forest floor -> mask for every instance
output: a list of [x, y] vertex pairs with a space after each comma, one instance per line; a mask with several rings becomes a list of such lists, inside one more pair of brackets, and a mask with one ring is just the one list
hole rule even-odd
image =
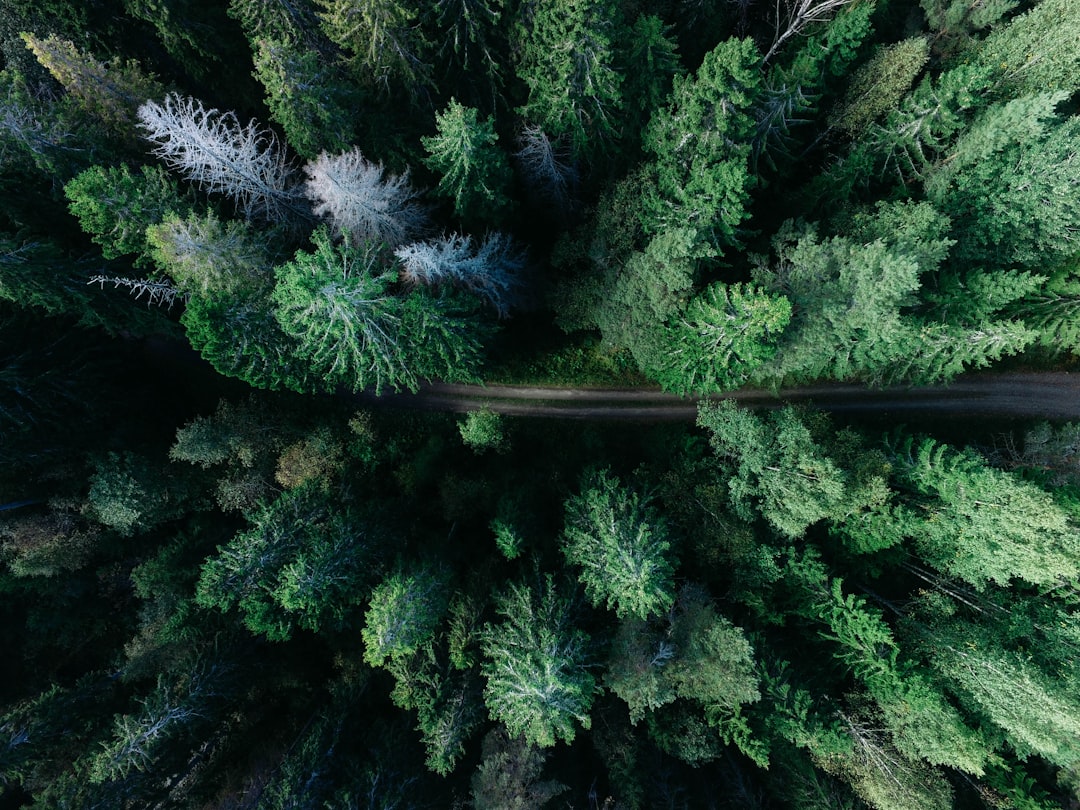
[[[715, 400], [733, 398], [748, 407], [771, 409], [787, 403], [807, 404], [826, 411], [871, 414], [876, 416], [1009, 417], [1063, 420], [1080, 418], [1080, 375], [1063, 372], [992, 372], [965, 374], [948, 385], [874, 388], [848, 384], [825, 384], [781, 389], [777, 391], [745, 389], [710, 398]], [[435, 383], [422, 386], [416, 394], [359, 395], [360, 400], [374, 405], [435, 411], [466, 412], [486, 408], [505, 415], [573, 419], [660, 421], [691, 420], [696, 417], [698, 399], [680, 397], [654, 389], [624, 389], [576, 387], [494, 386]]]

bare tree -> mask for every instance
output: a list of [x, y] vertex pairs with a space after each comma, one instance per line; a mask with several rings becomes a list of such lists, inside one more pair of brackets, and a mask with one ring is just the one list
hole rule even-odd
[[148, 100], [137, 111], [146, 138], [156, 144], [152, 152], [168, 165], [211, 192], [221, 193], [233, 199], [248, 216], [280, 223], [308, 214], [303, 197], [295, 190], [294, 171], [274, 133], [260, 128], [254, 121], [242, 126], [234, 113], [205, 108], [200, 101], [173, 93], [168, 95], [162, 104]]
[[569, 161], [567, 151], [559, 140], [554, 141], [538, 126], [525, 124], [518, 138], [518, 149], [514, 156], [528, 187], [539, 196], [552, 202], [561, 210], [569, 203], [571, 185], [577, 180], [577, 173]]
[[474, 252], [471, 237], [454, 234], [432, 241], [405, 245], [394, 252], [402, 264], [402, 279], [409, 284], [431, 286], [447, 283], [470, 291], [489, 303], [501, 317], [506, 317], [519, 296], [522, 285], [521, 272], [524, 266], [524, 255], [514, 247], [508, 237], [498, 232], [487, 236]]
[[841, 8], [855, 1], [853, 0], [775, 0], [774, 19], [774, 36], [772, 44], [763, 58], [763, 63], [767, 63], [787, 40], [804, 32], [806, 28], [814, 23], [827, 21]]
[[308, 177], [306, 192], [315, 205], [314, 213], [327, 218], [340, 231], [349, 233], [356, 244], [366, 240], [381, 241], [393, 248], [421, 235], [427, 226], [427, 208], [417, 201], [418, 193], [409, 185], [407, 172], [402, 175], [387, 174], [382, 165], [368, 162], [357, 147], [343, 154], [331, 156], [324, 152], [315, 160], [308, 163], [304, 169]]

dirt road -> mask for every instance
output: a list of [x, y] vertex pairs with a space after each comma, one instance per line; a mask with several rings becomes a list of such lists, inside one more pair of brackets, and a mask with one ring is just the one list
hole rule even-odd
[[[777, 392], [742, 390], [712, 399], [731, 398], [749, 407], [774, 408], [786, 403], [807, 403], [826, 411], [950, 417], [1003, 417], [1063, 419], [1080, 419], [1080, 375], [1061, 372], [967, 374], [945, 386], [869, 388], [856, 385], [829, 384], [783, 389]], [[653, 389], [547, 388], [534, 387], [461, 385], [440, 383], [423, 386], [416, 394], [385, 394], [380, 397], [361, 395], [363, 401], [379, 406], [462, 412], [485, 408], [507, 415], [572, 419], [660, 421], [691, 420], [696, 416], [697, 402]]]

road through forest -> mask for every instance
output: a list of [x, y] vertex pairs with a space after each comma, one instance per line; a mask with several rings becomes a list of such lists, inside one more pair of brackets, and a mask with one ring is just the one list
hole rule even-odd
[[[1080, 373], [1052, 372], [964, 374], [948, 385], [875, 388], [845, 384], [824, 384], [780, 389], [777, 393], [765, 390], [741, 390], [711, 397], [716, 400], [730, 398], [752, 408], [775, 408], [787, 403], [805, 403], [826, 411], [879, 415], [962, 418], [967, 417], [1006, 417], [1080, 420]], [[695, 419], [698, 399], [680, 397], [654, 389], [625, 389], [538, 387], [434, 383], [423, 386], [414, 394], [359, 395], [361, 399], [374, 405], [454, 412], [465, 412], [485, 408], [505, 415], [591, 420], [675, 421]]]

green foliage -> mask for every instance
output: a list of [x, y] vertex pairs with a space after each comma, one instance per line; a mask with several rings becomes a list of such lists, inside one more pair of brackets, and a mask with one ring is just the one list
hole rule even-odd
[[506, 436], [503, 416], [486, 408], [476, 411], [472, 411], [467, 414], [464, 420], [458, 423], [458, 427], [463, 443], [476, 453], [481, 454], [487, 450], [493, 450], [497, 452], [506, 452], [509, 448], [508, 440]]
[[608, 0], [569, 0], [561, 4], [539, 3], [517, 32], [520, 54], [515, 73], [528, 88], [528, 100], [519, 110], [520, 114], [537, 125], [550, 137], [567, 139], [575, 156], [594, 155], [601, 145], [617, 138], [621, 129], [621, 115], [624, 103], [614, 41], [620, 23], [617, 5]]
[[738, 283], [729, 286], [716, 282], [691, 301], [686, 310], [669, 329], [668, 350], [655, 358], [661, 365], [650, 372], [665, 389], [684, 395], [714, 393], [738, 388], [752, 378], [756, 370], [775, 356], [780, 335], [789, 324], [792, 314], [792, 304], [784, 297], [772, 295], [751, 285]]
[[486, 680], [484, 698], [493, 719], [503, 723], [513, 737], [523, 736], [528, 744], [543, 747], [553, 746], [557, 740], [571, 742], [576, 735], [575, 721], [586, 729], [591, 727], [589, 712], [594, 696], [595, 680], [586, 667], [586, 646], [589, 636], [572, 625], [573, 607], [571, 601], [557, 592], [553, 576], [548, 575], [535, 587], [513, 582], [499, 597], [495, 607], [504, 620], [496, 624], [486, 624], [480, 637], [484, 658], [481, 669]]
[[185, 216], [175, 213], [166, 214], [160, 223], [150, 225], [145, 232], [152, 259], [156, 266], [170, 276], [180, 289], [199, 298], [216, 299], [227, 296], [262, 293], [268, 290], [272, 277], [270, 266], [273, 256], [251, 226], [241, 221], [222, 221], [211, 211], [202, 216], [193, 212]]
[[448, 585], [445, 575], [429, 569], [419, 569], [412, 572], [398, 571], [385, 578], [372, 592], [361, 635], [364, 642], [364, 660], [372, 666], [381, 667], [407, 659], [432, 641], [448, 605]]
[[283, 331], [296, 342], [298, 356], [309, 365], [312, 373], [329, 391], [341, 386], [355, 392], [371, 386], [378, 393], [385, 387], [415, 387], [415, 378], [407, 367], [400, 343], [402, 301], [388, 288], [395, 278], [392, 269], [384, 265], [377, 246], [370, 243], [354, 248], [349, 242], [334, 247], [326, 230], [321, 228], [313, 237], [315, 253], [298, 252], [294, 260], [278, 267], [273, 299], [276, 317]]
[[158, 312], [133, 309], [115, 294], [88, 286], [95, 271], [100, 272], [101, 264], [92, 258], [71, 258], [56, 243], [49, 240], [28, 240], [0, 233], [0, 299], [12, 302], [19, 307], [38, 311], [48, 315], [73, 319], [80, 326], [101, 328], [112, 334], [124, 333], [147, 334], [169, 331], [168, 324]]
[[622, 619], [632, 615], [642, 620], [665, 613], [674, 602], [673, 568], [667, 527], [646, 496], [626, 487], [608, 471], [600, 471], [582, 479], [582, 493], [567, 500], [563, 544], [563, 551], [569, 563], [580, 568], [579, 580], [583, 583], [586, 595], [594, 606], [604, 605]]
[[353, 142], [352, 110], [360, 103], [359, 93], [347, 84], [322, 53], [308, 48], [288, 37], [274, 38], [260, 38], [253, 42], [255, 77], [264, 88], [271, 119], [282, 128], [287, 142], [305, 159], [314, 159], [323, 151], [343, 151]]
[[67, 94], [85, 113], [98, 119], [122, 138], [132, 139], [137, 120], [135, 111], [147, 99], [161, 97], [165, 89], [151, 76], [144, 74], [136, 62], [130, 61], [124, 64], [117, 60], [109, 64], [100, 63], [73, 43], [53, 35], [41, 39], [26, 32], [20, 36], [37, 59], [63, 87]]
[[921, 518], [912, 528], [914, 543], [924, 558], [942, 570], [981, 589], [991, 581], [1006, 586], [1014, 576], [1034, 584], [1048, 584], [1080, 574], [1078, 535], [1067, 514], [1048, 493], [1006, 472], [992, 468], [973, 452], [960, 452], [929, 439], [918, 441], [908, 437], [894, 448], [892, 458], [903, 481], [916, 495]]
[[929, 58], [929, 41], [923, 37], [912, 37], [882, 49], [853, 74], [844, 97], [834, 108], [830, 117], [830, 124], [852, 137], [858, 137], [877, 119], [894, 109], [907, 92]]
[[763, 418], [738, 408], [731, 399], [712, 404], [701, 404], [697, 423], [710, 432], [710, 441], [721, 462], [730, 465], [732, 476], [727, 484], [730, 502], [737, 514], [750, 521], [760, 514], [779, 534], [796, 538], [815, 522], [856, 511], [862, 499], [876, 499], [873, 490], [862, 492], [848, 486], [849, 477], [814, 439], [806, 425], [792, 408], [786, 407]]
[[1059, 123], [1053, 109], [1064, 100], [1065, 93], [1045, 93], [1017, 99], [989, 109], [958, 139], [947, 163], [927, 177], [927, 194], [941, 209], [949, 211], [956, 224], [957, 258], [972, 263], [1004, 262], [1039, 269], [1059, 264], [1077, 251], [1069, 230], [1080, 215], [1076, 180], [1080, 149], [1080, 123], [1073, 119]]
[[94, 520], [125, 535], [145, 531], [184, 512], [187, 493], [182, 479], [151, 458], [130, 452], [110, 453], [99, 461], [91, 478], [83, 512]]
[[[102, 249], [102, 254], [107, 260], [128, 254], [134, 255], [136, 266], [148, 266], [151, 249], [146, 230], [167, 217], [182, 217], [190, 213], [191, 200], [160, 167], [142, 166], [139, 175], [133, 175], [125, 164], [117, 168], [93, 167], [82, 172], [65, 185], [64, 192], [69, 202], [69, 209], [83, 228]], [[154, 258], [161, 262], [160, 254]]]
[[436, 115], [437, 135], [420, 139], [428, 155], [425, 161], [427, 167], [440, 175], [437, 192], [453, 200], [455, 215], [465, 222], [495, 222], [503, 217], [509, 204], [506, 192], [510, 179], [510, 168], [505, 153], [496, 146], [497, 136], [492, 115], [485, 120], [479, 120], [477, 109], [463, 106], [452, 98], [446, 108]]
[[655, 234], [675, 227], [693, 232], [692, 242], [717, 252], [740, 243], [739, 228], [748, 215], [746, 211], [752, 180], [748, 172], [749, 136], [754, 124], [750, 115], [760, 84], [759, 55], [751, 39], [725, 41], [708, 53], [694, 77], [676, 77], [667, 106], [654, 112], [644, 136], [644, 145], [655, 157], [655, 189], [645, 189], [642, 220], [647, 232]]
[[378, 531], [374, 526], [362, 526], [352, 514], [335, 508], [322, 488], [307, 486], [288, 491], [250, 516], [251, 528], [236, 535], [203, 564], [195, 598], [200, 606], [225, 611], [239, 609], [245, 627], [274, 641], [288, 640], [296, 629], [316, 631], [339, 626], [351, 610], [363, 600], [365, 587], [379, 542]]
[[495, 728], [485, 736], [481, 761], [472, 778], [472, 802], [476, 810], [528, 810], [541, 807], [567, 790], [567, 786], [552, 780], [541, 780], [546, 757], [544, 752], [521, 738], [511, 738], [502, 728]]
[[319, 15], [325, 35], [348, 54], [347, 65], [357, 80], [384, 93], [403, 86], [413, 97], [418, 97], [430, 82], [430, 66], [427, 62], [430, 46], [416, 22], [419, 12], [415, 3], [395, 0], [318, 0]]

